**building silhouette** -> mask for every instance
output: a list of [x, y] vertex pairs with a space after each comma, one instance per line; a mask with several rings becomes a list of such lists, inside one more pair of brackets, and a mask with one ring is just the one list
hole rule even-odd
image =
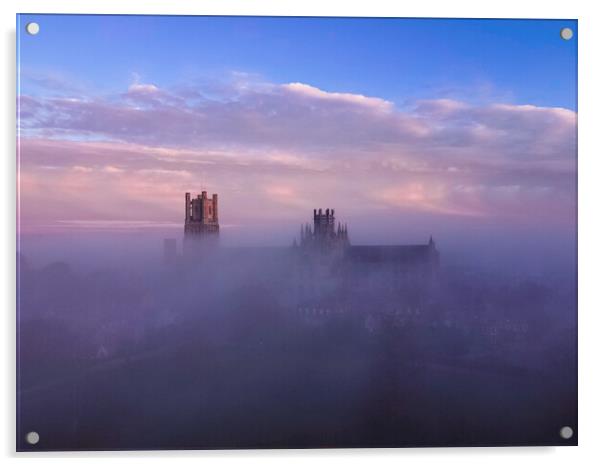
[[323, 213], [322, 209], [314, 209], [313, 220], [313, 226], [308, 223], [301, 226], [299, 242], [298, 244], [295, 238], [294, 245], [307, 249], [311, 249], [317, 251], [325, 252], [337, 250], [349, 245], [349, 241], [347, 233], [347, 226], [338, 223], [335, 230], [335, 213], [334, 209], [326, 209]]
[[406, 269], [410, 267], [420, 267], [426, 269], [432, 269], [439, 266], [439, 254], [432, 236], [427, 243], [412, 245], [352, 245], [350, 241], [347, 224], [336, 223], [335, 209], [314, 209], [313, 226], [308, 223], [301, 226], [299, 242], [295, 239], [292, 246], [308, 253], [333, 254], [342, 260], [349, 263], [380, 264], [396, 264], [399, 269]]
[[336, 220], [334, 208], [314, 209], [312, 223], [301, 224], [299, 236], [294, 239], [292, 246], [232, 247], [220, 247], [218, 242], [219, 234], [218, 197], [216, 193], [209, 198], [205, 190], [193, 199], [189, 193], [185, 194], [184, 240], [181, 256], [177, 253], [175, 240], [166, 240], [164, 244], [164, 263], [172, 269], [208, 273], [222, 266], [236, 266], [236, 274], [252, 277], [253, 286], [285, 290], [289, 307], [305, 318], [318, 319], [342, 312], [363, 312], [368, 309], [374, 312], [394, 315], [411, 312], [417, 314], [427, 308], [439, 285], [439, 272], [440, 254], [432, 237], [422, 244], [364, 245], [353, 244], [347, 224]]
[[[313, 209], [313, 222], [301, 225], [299, 237], [294, 239], [292, 247], [272, 247], [252, 248], [238, 247], [218, 248], [219, 233], [218, 195], [214, 193], [210, 199], [204, 191], [194, 199], [189, 193], [185, 193], [185, 215], [182, 257], [183, 262], [192, 266], [222, 260], [229, 262], [244, 261], [263, 265], [267, 269], [277, 263], [288, 263], [301, 301], [308, 297], [327, 294], [325, 290], [332, 287], [345, 288], [348, 295], [352, 294], [349, 290], [363, 288], [368, 282], [375, 289], [392, 290], [406, 294], [430, 286], [437, 274], [440, 256], [433, 238], [422, 244], [400, 245], [352, 245], [347, 224], [337, 222], [334, 209]], [[169, 264], [177, 263], [175, 241], [166, 240], [164, 247], [164, 263]], [[256, 270], [255, 277], [262, 277], [262, 271]]]
[[324, 316], [338, 309], [347, 311], [358, 308], [371, 308], [393, 312], [403, 305], [418, 309], [423, 308], [428, 300], [436, 280], [439, 264], [439, 253], [432, 237], [425, 244], [402, 245], [356, 245], [351, 242], [347, 225], [336, 222], [334, 209], [315, 209], [313, 217], [313, 225], [308, 224], [302, 225], [299, 240], [293, 240], [294, 274], [292, 294], [300, 312]]

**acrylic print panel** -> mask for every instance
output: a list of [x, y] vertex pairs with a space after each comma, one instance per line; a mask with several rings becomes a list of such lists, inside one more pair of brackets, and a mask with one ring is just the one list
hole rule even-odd
[[18, 16], [18, 282], [17, 449], [22, 450], [193, 449], [546, 445], [577, 445], [576, 114], [577, 21], [571, 20], [527, 20], [22, 15]]

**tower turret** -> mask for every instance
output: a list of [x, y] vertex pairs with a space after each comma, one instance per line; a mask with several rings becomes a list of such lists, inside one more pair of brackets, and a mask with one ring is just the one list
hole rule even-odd
[[185, 212], [184, 243], [185, 253], [189, 253], [197, 249], [196, 246], [203, 244], [215, 244], [219, 234], [218, 207], [218, 195], [214, 193], [210, 199], [206, 191], [202, 191], [196, 198], [191, 198], [189, 191], [185, 195]]
[[313, 228], [308, 224], [301, 230], [300, 241], [300, 246], [309, 246], [317, 248], [323, 248], [330, 249], [334, 247], [338, 244], [348, 244], [345, 240], [346, 233], [341, 223], [336, 223], [335, 218], [335, 210], [330, 208], [324, 209], [320, 208], [313, 210]]

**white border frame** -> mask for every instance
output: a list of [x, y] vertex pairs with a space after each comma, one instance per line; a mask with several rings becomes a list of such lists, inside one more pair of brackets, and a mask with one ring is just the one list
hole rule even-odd
[[[133, 461], [162, 462], [173, 459], [195, 463], [224, 461], [231, 463], [244, 459], [252, 464], [310, 461], [321, 463], [361, 464], [374, 461], [397, 464], [406, 460], [437, 464], [448, 462], [470, 465], [539, 462], [554, 465], [593, 462], [596, 457], [600, 429], [602, 388], [599, 359], [602, 324], [602, 298], [597, 289], [600, 274], [596, 266], [601, 263], [600, 245], [602, 241], [600, 210], [602, 169], [600, 143], [600, 122], [602, 70], [600, 51], [602, 40], [602, 22], [592, 0], [544, 1], [505, 0], [501, 2], [426, 0], [405, 3], [382, 0], [306, 0], [302, 1], [272, 0], [208, 0], [193, 2], [186, 0], [152, 1], [96, 0], [82, 1], [5, 0], [0, 3], [3, 41], [2, 102], [0, 129], [4, 146], [2, 161], [3, 190], [2, 205], [3, 222], [1, 247], [3, 267], [0, 272], [0, 296], [4, 297], [2, 334], [1, 383], [2, 421], [0, 425], [0, 453], [11, 462], [18, 458], [27, 465], [41, 456], [51, 463], [62, 464], [70, 459], [78, 461], [82, 459], [101, 464], [109, 460], [120, 464]], [[15, 453], [15, 219], [16, 189], [15, 134], [15, 17], [16, 13], [85, 13], [310, 16], [468, 17], [509, 18], [578, 18], [579, 24], [579, 304], [579, 447], [437, 448], [433, 449], [196, 451], [52, 453]]]

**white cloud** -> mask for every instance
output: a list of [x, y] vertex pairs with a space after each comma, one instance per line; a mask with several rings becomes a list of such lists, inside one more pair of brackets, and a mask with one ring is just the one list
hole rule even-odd
[[128, 89], [128, 92], [133, 93], [145, 93], [150, 94], [159, 92], [159, 88], [155, 85], [151, 84], [133, 83], [135, 84], [130, 85]]
[[333, 102], [346, 103], [375, 110], [386, 112], [391, 112], [394, 108], [392, 103], [383, 99], [372, 97], [367, 97], [360, 94], [329, 92], [320, 89], [303, 83], [296, 82], [282, 85], [284, 89], [294, 94], [311, 99], [320, 99]]

